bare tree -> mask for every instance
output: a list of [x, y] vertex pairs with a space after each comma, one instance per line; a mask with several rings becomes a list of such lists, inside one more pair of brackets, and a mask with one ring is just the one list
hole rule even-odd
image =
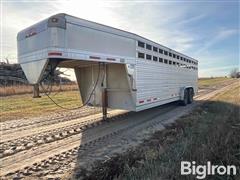
[[5, 60], [7, 64], [10, 64], [9, 61], [8, 57], [6, 57]]
[[230, 73], [230, 77], [235, 78], [237, 78], [239, 73], [239, 69], [237, 68], [233, 68], [235, 69], [232, 69]]

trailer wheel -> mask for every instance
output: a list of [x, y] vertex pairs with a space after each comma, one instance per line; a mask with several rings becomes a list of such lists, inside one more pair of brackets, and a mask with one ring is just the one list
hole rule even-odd
[[188, 98], [189, 100], [188, 95], [188, 89], [185, 89], [184, 92], [184, 98], [181, 102], [181, 105], [186, 106], [188, 103]]
[[188, 90], [188, 104], [191, 104], [193, 101], [193, 89], [191, 88], [189, 89]]

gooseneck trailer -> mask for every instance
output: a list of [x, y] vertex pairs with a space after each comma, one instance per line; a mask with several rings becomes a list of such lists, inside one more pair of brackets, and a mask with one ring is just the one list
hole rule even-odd
[[138, 35], [125, 31], [75, 17], [65, 14], [57, 14], [19, 32], [17, 36], [18, 54], [18, 60], [30, 84], [34, 85], [40, 83], [44, 76], [43, 74], [47, 67], [62, 67], [74, 69], [80, 92], [82, 101], [97, 106], [130, 110], [131, 111], [139, 111], [171, 102], [180, 100], [185, 105], [192, 102], [193, 97], [197, 90], [198, 66], [198, 61], [183, 54]]

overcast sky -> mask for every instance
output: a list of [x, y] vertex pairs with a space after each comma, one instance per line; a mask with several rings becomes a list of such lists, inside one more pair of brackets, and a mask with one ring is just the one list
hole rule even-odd
[[3, 0], [1, 3], [1, 56], [8, 59], [12, 62], [17, 62], [16, 38], [17, 32], [33, 24], [54, 14], [61, 13], [65, 13], [82, 18], [111, 26], [135, 33], [150, 39], [154, 41], [179, 51], [199, 60], [199, 77], [214, 76], [219, 76], [228, 75], [230, 70], [235, 67], [239, 67], [239, 1], [200, 1], [190, 2], [186, 1], [182, 2], [176, 1], [102, 1], [98, 0], [94, 1], [89, 0], [67, 1], [20, 1]]

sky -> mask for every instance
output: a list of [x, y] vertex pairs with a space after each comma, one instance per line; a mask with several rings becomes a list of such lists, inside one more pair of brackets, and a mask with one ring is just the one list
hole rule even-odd
[[76, 0], [69, 1], [57, 0], [38, 0], [26, 1], [1, 0], [1, 49], [1, 61], [8, 59], [13, 63], [17, 63], [17, 55], [16, 36], [19, 31], [37, 22], [57, 13], [66, 13], [78, 17], [107, 25], [135, 33], [149, 39], [185, 54], [198, 60], [199, 62], [199, 77], [224, 76], [228, 75], [233, 68], [239, 68], [239, 56], [240, 58], [239, 48], [240, 40], [239, 35], [240, 25], [239, 21], [240, 13], [240, 1], [225, 0], [211, 1], [202, 0], [194, 1], [139, 1], [124, 0], [126, 1]]

